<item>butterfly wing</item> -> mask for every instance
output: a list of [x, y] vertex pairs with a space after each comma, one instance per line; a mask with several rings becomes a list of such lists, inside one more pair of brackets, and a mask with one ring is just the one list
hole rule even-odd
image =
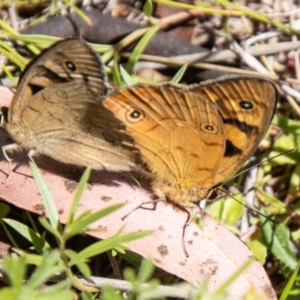
[[63, 83], [45, 89], [35, 96], [31, 98], [27, 107], [22, 114], [23, 125], [31, 132], [35, 133], [27, 136], [25, 142], [21, 142], [21, 146], [25, 144], [26, 148], [35, 149], [36, 153], [42, 153], [62, 162], [67, 163], [84, 166], [88, 166], [94, 169], [105, 169], [118, 171], [123, 170], [129, 171], [135, 166], [136, 160], [136, 152], [133, 146], [133, 139], [125, 133], [125, 128], [123, 124], [113, 116], [111, 112], [104, 108], [101, 102], [88, 101], [98, 97], [93, 91], [86, 86], [70, 83]]
[[28, 101], [37, 93], [46, 88], [54, 85], [58, 83], [67, 83], [72, 82], [76, 84], [88, 85], [96, 94], [104, 96], [108, 93], [109, 87], [106, 74], [100, 56], [93, 51], [85, 42], [77, 39], [69, 39], [58, 42], [44, 51], [38, 56], [30, 62], [22, 74], [19, 82], [18, 87], [10, 108], [9, 121], [14, 120], [18, 121], [19, 116], [18, 112], [22, 112], [27, 106]]
[[126, 170], [131, 170], [135, 164], [136, 158], [132, 138], [126, 134], [124, 125], [102, 106], [102, 100], [109, 91], [106, 75], [101, 60], [90, 48], [85, 42], [75, 39], [61, 41], [45, 51], [31, 63], [25, 71], [21, 79], [11, 107], [6, 127], [13, 138], [23, 148], [31, 149], [31, 153], [45, 154], [62, 162], [91, 167], [95, 169]]
[[104, 106], [113, 112], [115, 116], [125, 124], [128, 132], [135, 140], [136, 146], [140, 151], [144, 160], [155, 176], [154, 189], [159, 196], [166, 196], [179, 203], [199, 200], [199, 187], [203, 188], [204, 195], [213, 184], [213, 180], [224, 151], [224, 135], [221, 118], [219, 116], [217, 107], [209, 101], [201, 101], [195, 93], [181, 90], [175, 87], [168, 86], [140, 85], [120, 90], [111, 94], [104, 101]]
[[200, 98], [215, 103], [218, 107], [224, 126], [226, 139], [224, 156], [221, 160], [215, 179], [216, 184], [222, 182], [237, 171], [249, 158], [257, 148], [259, 143], [267, 130], [274, 114], [277, 102], [277, 91], [275, 85], [270, 81], [262, 78], [254, 77], [228, 76], [217, 80], [207, 81], [191, 88]]

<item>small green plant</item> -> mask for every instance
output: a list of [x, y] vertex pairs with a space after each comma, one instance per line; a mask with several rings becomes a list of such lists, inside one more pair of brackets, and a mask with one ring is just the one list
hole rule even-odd
[[[7, 255], [0, 263], [2, 268], [9, 280], [10, 286], [5, 288], [0, 291], [0, 299], [47, 299], [51, 297], [59, 297], [56, 299], [73, 299], [74, 293], [71, 288], [72, 286], [82, 291], [93, 292], [99, 291], [97, 288], [86, 286], [82, 284], [78, 276], [74, 274], [73, 270], [75, 266], [80, 272], [82, 277], [88, 278], [92, 275], [88, 263], [90, 258], [113, 249], [124, 252], [126, 248], [124, 243], [149, 235], [151, 231], [143, 231], [127, 234], [122, 234], [122, 229], [115, 235], [106, 239], [95, 243], [87, 247], [78, 253], [66, 247], [66, 242], [76, 235], [85, 233], [90, 225], [97, 220], [115, 211], [123, 205], [115, 205], [95, 212], [87, 211], [76, 217], [75, 213], [80, 202], [81, 197], [90, 175], [90, 168], [85, 171], [80, 181], [72, 203], [67, 221], [65, 225], [60, 224], [59, 216], [51, 192], [47, 187], [45, 182], [40, 172], [34, 163], [30, 163], [31, 169], [49, 219], [40, 216], [39, 221], [46, 230], [56, 238], [57, 248], [53, 249], [47, 242], [44, 235], [40, 235], [37, 230], [33, 230], [26, 225], [14, 220], [4, 218], [3, 222], [14, 229], [32, 244], [32, 249], [36, 254], [30, 254], [20, 249], [14, 248], [17, 257]], [[62, 278], [59, 283], [51, 285], [41, 289], [41, 286], [54, 276], [59, 276]], [[35, 266], [35, 270], [27, 281], [27, 271], [30, 266]]]

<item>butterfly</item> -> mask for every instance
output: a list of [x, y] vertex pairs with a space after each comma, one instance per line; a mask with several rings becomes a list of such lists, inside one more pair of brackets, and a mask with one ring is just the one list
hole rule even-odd
[[138, 157], [137, 152], [133, 144], [133, 138], [125, 132], [125, 125], [114, 117], [113, 113], [106, 109], [102, 103], [103, 98], [111, 91], [101, 58], [85, 42], [78, 39], [69, 39], [58, 42], [44, 51], [29, 64], [21, 76], [16, 92], [9, 109], [2, 108], [1, 126], [5, 128], [11, 136], [15, 143], [7, 145], [2, 148], [5, 157], [11, 166], [11, 159], [7, 152], [25, 149], [29, 150], [28, 155], [32, 160], [35, 155], [43, 154], [64, 163], [88, 167], [95, 169], [105, 169], [115, 171], [129, 171], [135, 167]]
[[207, 81], [200, 84], [189, 87], [166, 85], [141, 84], [131, 87], [123, 88], [108, 95], [104, 100], [103, 105], [113, 113], [116, 118], [123, 122], [126, 127], [126, 133], [134, 138], [136, 148], [140, 151], [142, 159], [151, 173], [153, 190], [159, 198], [168, 199], [181, 206], [188, 207], [194, 206], [193, 203], [211, 196], [217, 186], [232, 175], [244, 164], [257, 148], [260, 142], [269, 126], [275, 111], [277, 100], [277, 91], [275, 85], [271, 81], [258, 77], [248, 77], [231, 75], [220, 79]]

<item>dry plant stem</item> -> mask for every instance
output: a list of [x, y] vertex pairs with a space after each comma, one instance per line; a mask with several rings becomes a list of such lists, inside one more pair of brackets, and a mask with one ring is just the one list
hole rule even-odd
[[[257, 72], [253, 71], [238, 69], [239, 68], [228, 67], [206, 63], [191, 63], [190, 66], [195, 67], [200, 69], [215, 70], [226, 72], [230, 72], [238, 74], [254, 76], [256, 76], [259, 74]], [[165, 65], [177, 66], [181, 66], [180, 67], [184, 64], [188, 63], [188, 61], [171, 58], [160, 57], [149, 55], [142, 55], [144, 54], [140, 55], [140, 59], [156, 62], [160, 62], [164, 64], [166, 64], [161, 67], [165, 69]], [[280, 80], [279, 76], [275, 75], [268, 74], [264, 74], [265, 77], [276, 81]], [[296, 80], [292, 78], [285, 78], [285, 81], [292, 84], [300, 84], [299, 80]], [[128, 58], [130, 55], [129, 53], [124, 53], [123, 52], [122, 57]], [[299, 99], [300, 99], [300, 94], [298, 95]]]
[[[247, 39], [244, 44], [244, 48], [245, 50], [253, 55], [253, 54], [250, 49], [255, 50], [256, 47], [255, 46], [251, 47], [251, 45], [258, 43], [276, 36], [280, 35], [280, 33], [276, 31], [271, 31], [273, 32], [264, 32], [260, 34], [253, 36]], [[258, 45], [257, 47], [259, 48], [265, 46], [269, 49], [271, 49], [271, 45], [267, 44], [263, 44], [265, 45]], [[277, 43], [277, 45], [281, 45], [283, 43]], [[274, 51], [274, 47], [272, 47], [273, 49]], [[288, 43], [290, 43], [289, 41]], [[275, 48], [277, 48], [276, 46]]]
[[[185, 63], [195, 63], [199, 61], [204, 62], [225, 62], [229, 60], [236, 59], [237, 57], [236, 53], [231, 50], [227, 49], [222, 51], [210, 52], [210, 51], [185, 55], [178, 56], [169, 58], [149, 55], [145, 54], [141, 55], [141, 58], [147, 60], [157, 62], [168, 63], [173, 62], [177, 65], [179, 60], [181, 65]], [[271, 44], [264, 45], [248, 46], [244, 48], [250, 55], [257, 56], [277, 54], [281, 52], [284, 52], [299, 49], [300, 47], [300, 40], [295, 42], [282, 42], [275, 45], [269, 45]], [[124, 57], [129, 57], [130, 53], [124, 52], [121, 55]]]
[[256, 71], [261, 74], [269, 74], [269, 72], [255, 57], [248, 53], [240, 46], [234, 41], [233, 41], [231, 46], [234, 51], [239, 55], [250, 68], [255, 70]]
[[[297, 49], [295, 49], [294, 58], [295, 66], [296, 76], [298, 80], [300, 77], [300, 68], [299, 57], [300, 51], [299, 53], [299, 48]], [[292, 14], [290, 16], [290, 23], [292, 27], [294, 23], [295, 16], [296, 15]], [[295, 42], [297, 41], [297, 36], [295, 35], [292, 36], [292, 41]]]
[[8, 8], [9, 15], [12, 25], [13, 29], [17, 31], [19, 30], [19, 28], [18, 23], [19, 25], [18, 19], [18, 15], [16, 11], [16, 6], [13, 4], [11, 4]]
[[245, 242], [257, 231], [258, 227], [257, 225], [252, 225], [250, 228], [239, 237], [241, 240], [241, 241]]
[[[284, 91], [285, 92], [287, 93], [286, 98], [292, 107], [299, 116], [300, 116], [300, 110], [298, 102], [299, 104], [300, 102], [300, 93], [289, 86], [285, 84], [282, 84], [281, 87]], [[297, 100], [298, 103], [296, 103]], [[295, 100], [296, 98], [296, 101]]]
[[[258, 167], [253, 167], [255, 168], [250, 169], [246, 178], [244, 187], [245, 201], [246, 206], [251, 208], [252, 210], [254, 206], [255, 192], [253, 188], [257, 175]], [[249, 223], [248, 210], [245, 209], [242, 216], [241, 227], [241, 231], [242, 233], [247, 232], [247, 231], [249, 227]]]
[[[93, 276], [88, 279], [91, 280], [95, 283], [93, 284], [85, 279], [80, 279], [80, 280], [84, 285], [91, 286], [99, 288], [101, 288], [105, 286], [110, 286], [120, 290], [127, 291], [132, 291], [134, 290], [131, 283], [130, 282], [121, 280], [104, 278], [100, 277], [93, 277]], [[183, 291], [183, 289], [179, 287], [173, 287], [160, 285], [156, 287], [157, 291], [161, 292], [167, 296], [172, 297], [183, 299], [189, 299], [190, 293], [186, 291]], [[144, 283], [141, 287], [148, 288], [149, 288], [149, 284]], [[192, 292], [192, 287], [191, 290]]]
[[170, 27], [189, 20], [189, 19], [201, 16], [204, 14], [200, 11], [196, 11], [193, 10], [189, 11], [185, 11], [170, 15], [171, 16], [167, 16], [158, 20], [158, 25], [160, 29], [161, 30], [165, 30], [169, 28]]
[[106, 253], [107, 253], [111, 266], [113, 270], [114, 275], [116, 278], [121, 280], [123, 278], [118, 264], [115, 257], [112, 255], [111, 251], [107, 251]]

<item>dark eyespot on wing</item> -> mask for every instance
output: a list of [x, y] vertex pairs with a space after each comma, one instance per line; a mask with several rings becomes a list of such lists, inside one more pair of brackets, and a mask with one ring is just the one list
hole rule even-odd
[[225, 145], [225, 149], [224, 156], [229, 157], [239, 154], [243, 153], [242, 152], [239, 148], [235, 147], [233, 143], [229, 140], [226, 140]]
[[113, 143], [115, 142], [115, 138], [114, 137], [111, 133], [107, 132], [103, 132], [102, 134], [106, 141], [111, 142], [109, 143]]
[[251, 101], [247, 100], [244, 100], [240, 102], [240, 107], [243, 109], [248, 110], [253, 109], [253, 103]]
[[66, 61], [68, 62], [65, 62], [66, 67], [71, 71], [76, 71], [76, 66], [70, 61]]

